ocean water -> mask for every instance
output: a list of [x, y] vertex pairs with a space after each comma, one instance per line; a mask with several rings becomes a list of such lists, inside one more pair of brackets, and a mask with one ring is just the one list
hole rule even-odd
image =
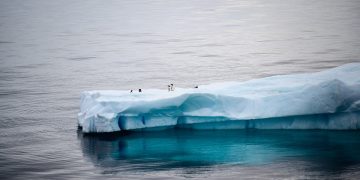
[[276, 130], [200, 131], [173, 130], [161, 132], [142, 132], [101, 136], [84, 135], [77, 130], [77, 121], [80, 93], [85, 90], [167, 88], [167, 84], [174, 83], [176, 87], [192, 87], [196, 85], [227, 81], [240, 81], [281, 74], [314, 72], [352, 62], [360, 62], [360, 0], [291, 0], [287, 1], [273, 0], [212, 0], [208, 1], [198, 0], [191, 1], [133, 0], [124, 1], [76, 0], [49, 1], [44, 0], [2, 0], [0, 4], [0, 179], [88, 179], [94, 178], [155, 179], [184, 178], [231, 179], [235, 178], [256, 179], [357, 179], [360, 175], [360, 133], [356, 131], [286, 131]]

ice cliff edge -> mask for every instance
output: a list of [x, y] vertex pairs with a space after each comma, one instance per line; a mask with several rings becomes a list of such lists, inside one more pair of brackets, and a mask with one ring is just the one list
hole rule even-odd
[[199, 88], [184, 89], [178, 88], [174, 91], [150, 89], [141, 92], [129, 93], [129, 91], [86, 91], [81, 94], [80, 112], [78, 116], [78, 123], [83, 132], [111, 132], [125, 130], [168, 128], [173, 127], [203, 129], [242, 129], [246, 128], [269, 129], [360, 129], [360, 63], [353, 63], [320, 72], [305, 74], [281, 75], [241, 82], [228, 82], [199, 86]]

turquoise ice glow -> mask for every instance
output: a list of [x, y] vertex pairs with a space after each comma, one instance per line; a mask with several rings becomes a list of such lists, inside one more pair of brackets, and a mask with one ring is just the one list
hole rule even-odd
[[82, 128], [84, 132], [111, 132], [125, 130], [148, 129], [159, 129], [175, 127], [182, 128], [207, 129], [245, 129], [249, 128], [262, 129], [360, 129], [360, 63], [352, 63], [321, 72], [305, 74], [281, 75], [241, 82], [228, 82], [199, 86], [199, 88], [189, 89], [176, 88], [176, 91], [167, 92], [167, 90], [149, 89], [145, 90], [141, 93], [130, 93], [126, 91], [86, 91], [81, 94], [81, 111], [78, 115], [78, 123]]

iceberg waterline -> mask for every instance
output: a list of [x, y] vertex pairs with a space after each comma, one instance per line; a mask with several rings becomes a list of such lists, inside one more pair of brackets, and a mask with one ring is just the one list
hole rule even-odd
[[336, 68], [314, 73], [275, 76], [241, 82], [228, 82], [203, 85], [198, 88], [177, 89], [173, 91], [154, 89], [147, 89], [140, 93], [136, 92], [107, 90], [99, 91], [86, 91], [81, 94], [80, 112], [78, 116], [78, 123], [83, 132], [89, 133], [96, 132], [110, 132], [126, 130], [151, 129], [159, 129], [176, 127], [181, 128], [208, 129], [244, 129], [248, 128], [269, 129], [360, 129], [360, 63], [351, 63]]

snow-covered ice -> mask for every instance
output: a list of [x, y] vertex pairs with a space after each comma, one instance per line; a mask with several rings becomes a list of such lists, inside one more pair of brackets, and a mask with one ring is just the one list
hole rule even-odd
[[269, 129], [360, 129], [360, 63], [352, 63], [335, 68], [315, 73], [287, 75], [281, 75], [251, 80], [243, 82], [232, 82], [216, 83], [208, 85], [202, 85], [197, 88], [181, 88], [177, 87], [175, 91], [171, 91], [155, 89], [144, 89], [142, 93], [136, 92], [108, 90], [94, 91], [86, 91], [81, 94], [80, 112], [78, 116], [78, 123], [83, 132], [111, 132], [125, 130], [150, 129], [159, 129], [176, 127], [181, 128], [206, 129], [242, 129], [246, 128]]

